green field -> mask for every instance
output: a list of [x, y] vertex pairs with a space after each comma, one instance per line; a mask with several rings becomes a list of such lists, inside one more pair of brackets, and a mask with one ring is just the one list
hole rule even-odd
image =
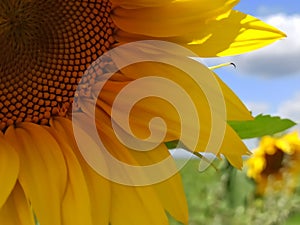
[[[189, 225], [279, 225], [300, 225], [300, 218], [298, 212], [300, 213], [300, 195], [298, 190], [295, 194], [287, 196], [280, 193], [263, 198], [255, 196], [255, 185], [251, 180], [246, 177], [245, 172], [234, 169], [225, 162], [219, 164], [217, 171], [212, 167], [203, 172], [198, 171], [199, 160], [190, 160], [187, 164], [181, 171], [183, 181], [189, 207]], [[177, 225], [182, 224], [175, 221], [171, 221], [171, 225]]]

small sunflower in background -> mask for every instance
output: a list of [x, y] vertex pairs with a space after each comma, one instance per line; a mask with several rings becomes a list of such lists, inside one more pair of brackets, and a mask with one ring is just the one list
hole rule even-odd
[[263, 137], [257, 149], [255, 149], [253, 154], [247, 162], [248, 169], [247, 174], [249, 177], [253, 178], [257, 185], [257, 193], [261, 195], [265, 194], [270, 191], [270, 192], [277, 191], [284, 191], [290, 192], [296, 187], [300, 171], [300, 140], [297, 132], [292, 132], [294, 133], [287, 134], [279, 138], [274, 138], [269, 136]]

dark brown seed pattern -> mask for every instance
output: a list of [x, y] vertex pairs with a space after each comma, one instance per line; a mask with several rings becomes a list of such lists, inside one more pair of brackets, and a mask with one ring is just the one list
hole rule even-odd
[[111, 5], [108, 0], [88, 0], [84, 1], [68, 0], [0, 0], [0, 130], [4, 131], [10, 125], [25, 121], [41, 124], [47, 124], [52, 116], [68, 116], [78, 82], [89, 65], [110, 48], [115, 41], [113, 37], [114, 25], [110, 17]]

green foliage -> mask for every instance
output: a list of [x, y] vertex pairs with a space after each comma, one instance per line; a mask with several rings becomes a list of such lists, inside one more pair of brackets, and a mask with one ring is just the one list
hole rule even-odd
[[178, 147], [179, 140], [178, 142], [178, 140], [174, 140], [174, 141], [165, 142], [165, 146], [166, 145], [168, 149], [173, 149]]
[[246, 139], [250, 138], [261, 137], [267, 135], [272, 135], [285, 130], [292, 127], [292, 126], [296, 125], [296, 123], [288, 119], [282, 119], [278, 117], [277, 116], [273, 117], [269, 115], [264, 115], [260, 114], [253, 119], [255, 120], [245, 121], [229, 121], [228, 123], [238, 134], [242, 139]]
[[[246, 176], [245, 171], [241, 171], [234, 168], [224, 161], [218, 165], [219, 169], [218, 171], [210, 167], [205, 172], [199, 173], [198, 168], [199, 160], [190, 160], [187, 164], [181, 171], [184, 186], [187, 198], [189, 209], [189, 225], [247, 225], [251, 224], [256, 225], [296, 225], [300, 224], [300, 192], [298, 189], [295, 194], [287, 195], [281, 193], [269, 195], [264, 197], [259, 197], [255, 195], [255, 184]], [[171, 219], [171, 225], [182, 225]]]
[[287, 220], [284, 224], [285, 225], [299, 225], [300, 223], [300, 212], [294, 214], [292, 214]]

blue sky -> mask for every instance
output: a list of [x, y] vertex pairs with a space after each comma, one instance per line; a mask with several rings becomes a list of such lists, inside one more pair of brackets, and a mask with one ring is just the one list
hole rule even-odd
[[299, 4], [299, 0], [247, 0], [241, 0], [239, 4], [235, 7], [238, 10], [254, 15], [259, 16], [263, 15], [264, 16], [268, 14], [282, 13], [293, 14], [299, 14], [300, 12]]
[[285, 40], [281, 40], [261, 50], [239, 56], [226, 58], [206, 60], [205, 63], [210, 66], [219, 63], [230, 61], [236, 64], [238, 68], [229, 67], [216, 70], [219, 75], [235, 92], [243, 101], [254, 114], [260, 113], [278, 115], [290, 118], [297, 122], [300, 122], [300, 42], [298, 39], [300, 35], [300, 0], [259, 0], [241, 0], [236, 9], [255, 16], [283, 30], [288, 36]]

